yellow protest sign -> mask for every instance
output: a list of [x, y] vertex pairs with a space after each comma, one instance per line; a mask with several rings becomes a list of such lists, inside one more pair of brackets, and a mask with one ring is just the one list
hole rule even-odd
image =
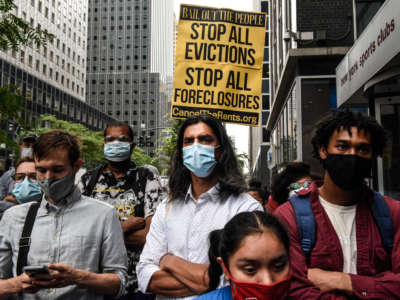
[[189, 5], [181, 5], [176, 48], [174, 78], [174, 84], [171, 109], [171, 117], [177, 119], [185, 119], [190, 116], [206, 113], [210, 114], [224, 122], [255, 126], [259, 124], [261, 105], [262, 67], [263, 60], [266, 22], [266, 15], [262, 13], [236, 11], [229, 9], [222, 9]]

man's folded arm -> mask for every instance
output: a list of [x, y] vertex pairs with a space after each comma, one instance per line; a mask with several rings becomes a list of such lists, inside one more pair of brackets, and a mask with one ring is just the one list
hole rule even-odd
[[129, 233], [125, 233], [125, 244], [128, 246], [142, 246], [144, 245], [146, 241], [146, 237], [149, 231], [152, 219], [152, 216], [150, 216], [145, 219], [145, 227], [141, 229]]
[[150, 292], [155, 294], [159, 294], [167, 296], [180, 297], [193, 295], [195, 292], [190, 289], [184, 284], [171, 274], [169, 272], [158, 270], [152, 274], [150, 281], [147, 288], [147, 292]]
[[289, 215], [294, 221], [295, 218], [293, 210], [289, 210], [289, 206], [283, 207], [281, 206], [273, 213], [285, 226], [288, 232], [290, 239], [290, 262], [293, 276], [290, 288], [289, 296], [294, 299], [308, 299], [339, 300], [350, 299], [352, 297], [338, 290], [334, 292], [323, 292], [307, 278], [308, 268], [306, 262], [306, 258], [300, 244], [296, 223], [290, 224], [287, 219]]
[[166, 254], [161, 260], [160, 265], [162, 270], [170, 273], [177, 279], [181, 282], [191, 290], [198, 294], [203, 293], [207, 291], [209, 287], [208, 264], [203, 264], [193, 263], [171, 254]]
[[139, 262], [136, 267], [138, 279], [138, 285], [140, 290], [145, 293], [151, 292], [157, 294], [169, 296], [186, 296], [195, 294], [191, 290], [171, 274], [160, 269], [160, 261], [165, 254], [166, 256], [168, 249], [168, 244], [167, 242], [165, 218], [167, 201], [163, 201], [158, 207], [151, 221], [150, 229], [147, 235], [145, 245], [141, 254]]

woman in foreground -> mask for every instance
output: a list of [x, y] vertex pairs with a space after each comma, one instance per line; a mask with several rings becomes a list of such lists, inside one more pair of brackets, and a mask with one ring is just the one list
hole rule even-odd
[[[284, 299], [289, 289], [291, 276], [289, 262], [289, 239], [285, 230], [281, 223], [273, 216], [260, 211], [244, 212], [237, 215], [228, 222], [223, 229], [210, 232], [210, 245], [209, 254], [210, 266], [208, 271], [210, 292], [199, 297], [198, 300], [206, 300], [210, 299], [221, 300], [243, 300], [247, 299], [258, 300], [265, 300], [269, 299], [278, 300]], [[223, 288], [218, 289], [222, 273], [230, 285]]]

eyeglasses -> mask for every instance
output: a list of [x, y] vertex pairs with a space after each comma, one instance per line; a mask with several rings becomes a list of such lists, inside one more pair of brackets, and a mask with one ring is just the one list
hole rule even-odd
[[311, 180], [307, 180], [305, 181], [301, 184], [296, 182], [290, 184], [289, 187], [290, 190], [297, 190], [301, 188], [305, 188], [305, 189], [309, 188], [312, 182]]
[[121, 135], [122, 136], [117, 137], [113, 136], [106, 136], [104, 139], [105, 143], [109, 143], [118, 140], [116, 141], [123, 142], [131, 142], [131, 139], [129, 137]]
[[26, 176], [27, 178], [28, 176], [28, 180], [32, 182], [36, 182], [37, 180], [37, 178], [36, 173], [16, 173], [13, 177], [14, 181], [16, 182], [20, 182], [24, 180]]

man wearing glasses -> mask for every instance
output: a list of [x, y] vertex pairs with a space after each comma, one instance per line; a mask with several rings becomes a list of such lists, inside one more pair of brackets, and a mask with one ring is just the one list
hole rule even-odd
[[[15, 173], [15, 169], [16, 168], [12, 167], [10, 169], [3, 174], [0, 178], [0, 199], [2, 199], [7, 195], [11, 193], [14, 187], [14, 181], [13, 177]], [[20, 141], [19, 147], [20, 153], [20, 157], [22, 158], [32, 156], [32, 149], [33, 145], [36, 141], [37, 137], [35, 134], [26, 134]]]
[[104, 131], [104, 155], [107, 163], [89, 171], [81, 177], [79, 185], [84, 195], [106, 202], [114, 206], [117, 211], [125, 237], [125, 242], [128, 254], [128, 270], [129, 278], [127, 290], [129, 297], [135, 296], [141, 298], [148, 297], [137, 290], [136, 265], [139, 259], [156, 207], [161, 200], [161, 195], [162, 191], [159, 176], [154, 173], [150, 168], [144, 167], [138, 167], [130, 158], [135, 145], [133, 141], [133, 131], [127, 124], [118, 122], [108, 125]]
[[40, 188], [37, 184], [36, 172], [33, 157], [28, 156], [19, 160], [16, 165], [16, 170], [14, 175], [12, 176], [13, 180], [13, 188], [11, 193], [6, 196], [3, 200], [9, 202], [16, 204], [24, 203], [36, 200], [40, 200], [41, 196]]
[[4, 197], [4, 201], [0, 201], [0, 220], [5, 210], [16, 204], [26, 203], [32, 201], [39, 201], [41, 198], [41, 192], [40, 188], [37, 184], [36, 174], [34, 162], [33, 158], [29, 156], [22, 158], [17, 162], [15, 174], [12, 176], [13, 182], [13, 188], [11, 193]]

